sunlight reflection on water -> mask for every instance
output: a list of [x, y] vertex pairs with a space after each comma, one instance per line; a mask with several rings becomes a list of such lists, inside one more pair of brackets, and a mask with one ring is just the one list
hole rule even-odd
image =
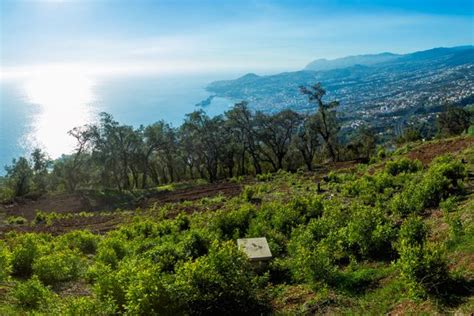
[[38, 106], [38, 110], [33, 115], [30, 128], [23, 141], [25, 146], [30, 149], [40, 147], [46, 151], [53, 157], [58, 157], [63, 153], [69, 153], [74, 147], [74, 139], [66, 133], [74, 127], [82, 125], [90, 122], [94, 119], [94, 109], [92, 105], [96, 98], [94, 92], [94, 81], [90, 78], [82, 74], [69, 71], [49, 71], [36, 75], [26, 81], [24, 85], [25, 94], [28, 102]]

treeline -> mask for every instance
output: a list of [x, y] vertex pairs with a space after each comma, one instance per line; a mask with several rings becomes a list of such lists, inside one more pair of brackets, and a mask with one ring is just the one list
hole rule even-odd
[[[23, 196], [31, 192], [40, 193], [51, 191], [75, 191], [79, 189], [111, 189], [124, 190], [143, 189], [172, 182], [201, 178], [213, 182], [219, 179], [258, 174], [280, 170], [294, 171], [301, 168], [311, 171], [316, 164], [329, 160], [368, 160], [375, 150], [377, 142], [376, 133], [366, 127], [361, 127], [343, 141], [340, 134], [341, 124], [336, 111], [338, 101], [325, 102], [324, 97], [326, 91], [318, 84], [300, 89], [314, 107], [313, 113], [300, 114], [288, 109], [274, 114], [252, 111], [246, 102], [238, 103], [222, 115], [210, 117], [202, 110], [187, 114], [183, 124], [175, 129], [164, 121], [137, 128], [119, 124], [110, 114], [101, 113], [99, 123], [75, 128], [68, 133], [77, 140], [74, 153], [51, 162], [41, 150], [34, 150], [31, 160], [21, 157], [6, 168], [7, 174], [2, 195], [12, 197]], [[452, 126], [452, 120], [465, 117], [457, 109], [455, 115], [442, 115], [441, 128]], [[413, 132], [408, 131], [407, 138], [414, 138]]]
[[[51, 162], [41, 150], [35, 150], [30, 162], [24, 156], [15, 161], [7, 169], [7, 178], [11, 180], [13, 196], [22, 196], [30, 191], [65, 190], [71, 192], [81, 188], [112, 188], [120, 190], [141, 189], [162, 184], [190, 179], [203, 178], [211, 182], [224, 178], [281, 170], [295, 170], [302, 167], [312, 170], [314, 163], [326, 159], [337, 160], [348, 155], [343, 152], [338, 137], [340, 126], [335, 110], [338, 105], [336, 101], [327, 103], [323, 101], [325, 90], [318, 84], [301, 90], [316, 107], [314, 113], [304, 115], [288, 110], [273, 114], [252, 111], [245, 102], [239, 103], [222, 115], [210, 117], [202, 110], [187, 114], [183, 124], [175, 129], [164, 121], [137, 128], [119, 124], [110, 114], [101, 113], [99, 123], [74, 128], [69, 133], [76, 141], [77, 145], [73, 154]], [[365, 133], [365, 137], [371, 139], [352, 146], [352, 156], [356, 158], [368, 155], [375, 145], [375, 138], [369, 133]]]

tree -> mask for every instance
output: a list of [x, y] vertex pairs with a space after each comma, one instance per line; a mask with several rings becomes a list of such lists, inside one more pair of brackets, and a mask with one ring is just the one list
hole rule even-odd
[[86, 163], [88, 160], [90, 163], [90, 157], [87, 150], [91, 149], [93, 137], [97, 134], [96, 126], [92, 125], [87, 125], [79, 127], [75, 127], [67, 133], [76, 140], [76, 147], [73, 154], [69, 157], [63, 157], [54, 163], [53, 174], [55, 179], [62, 179], [59, 181], [63, 183], [67, 191], [72, 192], [76, 190], [79, 184], [87, 178], [88, 178], [88, 173], [85, 169]]
[[257, 123], [255, 117], [250, 110], [247, 102], [244, 101], [239, 103], [235, 104], [233, 108], [225, 113], [229, 127], [232, 131], [237, 141], [243, 144], [240, 155], [241, 157], [241, 170], [245, 169], [244, 168], [245, 155], [247, 152], [250, 154], [255, 173], [260, 174], [262, 171], [260, 154], [260, 145], [257, 138]]
[[333, 101], [329, 103], [324, 103], [322, 99], [327, 92], [322, 87], [320, 83], [318, 83], [308, 88], [303, 86], [299, 87], [302, 94], [307, 95], [310, 103], [315, 103], [317, 107], [318, 132], [324, 140], [330, 156], [333, 161], [336, 161], [337, 157], [336, 149], [337, 135], [340, 129], [340, 125], [337, 118], [336, 113], [334, 110], [339, 105], [339, 101]]
[[[175, 179], [175, 170], [178, 165], [177, 157], [178, 147], [176, 131], [168, 126], [164, 131], [164, 138], [165, 142], [163, 147], [160, 149], [159, 153], [166, 168], [168, 175], [170, 181], [173, 182]], [[177, 175], [179, 176], [179, 172]]]
[[47, 154], [37, 147], [31, 154], [32, 164], [33, 178], [34, 190], [41, 192], [45, 192], [47, 188], [47, 183], [48, 169], [51, 164], [51, 160], [48, 158]]
[[146, 127], [143, 134], [144, 139], [143, 152], [143, 167], [142, 184], [142, 188], [146, 187], [147, 183], [149, 168], [149, 162], [151, 155], [159, 150], [164, 148], [168, 142], [167, 135], [170, 129], [169, 125], [162, 121], [153, 124]]
[[395, 141], [395, 142], [399, 144], [403, 144], [409, 142], [419, 141], [419, 140], [423, 139], [423, 137], [420, 130], [415, 126], [409, 126], [403, 130], [403, 134], [398, 137]]
[[316, 115], [308, 115], [303, 118], [302, 124], [299, 125], [298, 129], [294, 138], [294, 142], [295, 146], [301, 154], [308, 170], [312, 171], [312, 166], [313, 160], [316, 154], [320, 149], [321, 145], [318, 132], [318, 121]]
[[262, 154], [271, 165], [275, 171], [283, 168], [283, 161], [289, 149], [291, 141], [301, 121], [301, 117], [296, 112], [289, 110], [285, 110], [270, 116], [260, 112], [257, 112], [256, 119], [259, 125], [259, 138], [264, 145], [262, 152]]
[[32, 178], [33, 176], [33, 171], [28, 161], [25, 157], [21, 157], [17, 160], [13, 159], [11, 166], [6, 166], [5, 169], [7, 173], [6, 178], [7, 176], [9, 184], [13, 191], [15, 197], [20, 197], [25, 195], [30, 192]]
[[452, 136], [461, 134], [469, 129], [471, 117], [471, 113], [462, 108], [451, 105], [445, 105], [445, 111], [439, 114], [437, 120], [438, 131], [440, 135], [447, 136]]
[[353, 153], [355, 159], [362, 159], [368, 161], [370, 157], [375, 150], [377, 142], [376, 134], [374, 130], [364, 125], [359, 127], [353, 137], [352, 141], [348, 144], [347, 149]]
[[178, 131], [177, 135], [178, 151], [178, 155], [181, 159], [184, 164], [185, 168], [185, 174], [188, 167], [189, 169], [189, 175], [193, 180], [195, 176], [194, 171], [196, 168], [201, 175], [199, 164], [200, 166], [200, 157], [195, 150], [195, 145], [193, 138], [194, 134], [192, 130], [186, 126], [182, 125]]
[[210, 182], [217, 180], [218, 172], [218, 168], [224, 142], [222, 135], [223, 120], [222, 116], [217, 116], [213, 118], [209, 117], [201, 110], [186, 115], [185, 121], [182, 127], [184, 129], [184, 133], [193, 139], [193, 146], [196, 152], [201, 156], [200, 160], [204, 165]]
[[230, 125], [228, 119], [224, 123], [222, 130], [223, 143], [224, 143], [222, 150], [223, 150], [221, 159], [223, 164], [222, 168], [227, 170], [227, 175], [229, 178], [233, 178], [236, 161], [238, 162], [243, 153], [244, 156], [241, 162], [242, 165], [238, 168], [242, 171], [246, 168], [242, 166], [245, 164], [245, 150], [243, 144], [239, 140], [238, 135], [241, 133], [236, 133], [232, 126]]
[[121, 125], [113, 119], [112, 115], [105, 113], [101, 113], [100, 116], [101, 117], [99, 126], [91, 126], [91, 132], [93, 135], [93, 155], [97, 163], [103, 166], [102, 170], [102, 178], [101, 182], [111, 184], [115, 184], [119, 190], [130, 189], [131, 185], [129, 173], [134, 172], [132, 163], [135, 161], [139, 151], [142, 147], [142, 138], [139, 131], [135, 131], [132, 126]]

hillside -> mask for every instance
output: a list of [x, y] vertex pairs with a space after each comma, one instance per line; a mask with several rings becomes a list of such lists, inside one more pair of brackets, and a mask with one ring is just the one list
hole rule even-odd
[[389, 54], [354, 56], [331, 61], [317, 61], [308, 65], [305, 70], [266, 76], [260, 76], [249, 74], [235, 80], [219, 81], [209, 84], [207, 90], [213, 94], [236, 101], [246, 100], [255, 109], [267, 112], [275, 112], [287, 108], [303, 112], [311, 109], [306, 100], [299, 92], [299, 86], [321, 82], [327, 91], [327, 100], [340, 100], [340, 114], [345, 123], [345, 127], [367, 124], [371, 125], [384, 134], [399, 134], [404, 126], [410, 122], [414, 122], [418, 124], [432, 122], [435, 113], [440, 111], [442, 106], [446, 101], [465, 105], [473, 102], [474, 90], [474, 49], [471, 45], [452, 48], [439, 48], [403, 55], [393, 55]]
[[[406, 144], [387, 156], [381, 155], [369, 164], [346, 162], [321, 165], [313, 172], [263, 174], [253, 178], [235, 178], [227, 182], [212, 184], [193, 182], [166, 185], [134, 196], [116, 197], [91, 193], [75, 198], [87, 199], [90, 209], [83, 209], [72, 196], [50, 196], [0, 208], [0, 216], [6, 221], [0, 227], [0, 314], [15, 314], [35, 311], [50, 314], [192, 314], [323, 314], [450, 313], [467, 314], [473, 311], [474, 253], [473, 245], [474, 185], [474, 138], [466, 136], [454, 138]], [[268, 264], [259, 267], [251, 266], [235, 245], [236, 237], [267, 237], [274, 258]], [[100, 211], [106, 204], [112, 209]], [[51, 209], [34, 210], [51, 205]]]

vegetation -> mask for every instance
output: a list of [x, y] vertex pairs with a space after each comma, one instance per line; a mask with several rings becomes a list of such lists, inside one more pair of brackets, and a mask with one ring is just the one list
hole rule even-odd
[[[315, 113], [303, 116], [290, 111], [268, 114], [251, 112], [245, 103], [238, 104], [224, 115], [212, 118], [199, 111], [188, 115], [182, 127], [174, 129], [162, 122], [137, 129], [119, 124], [104, 113], [100, 124], [76, 128], [70, 132], [79, 142], [75, 154], [51, 163], [41, 151], [35, 151], [31, 161], [21, 157], [9, 167], [5, 183], [14, 200], [41, 192], [90, 190], [108, 201], [136, 199], [135, 191], [146, 189], [165, 195], [179, 189], [185, 179], [206, 178], [211, 182], [227, 177], [243, 189], [236, 195], [217, 195], [171, 203], [157, 203], [130, 211], [115, 210], [105, 213], [58, 213], [36, 210], [34, 218], [12, 217], [5, 220], [10, 232], [0, 234], [0, 314], [124, 314], [165, 315], [244, 314], [301, 314], [328, 313], [383, 314], [393, 311], [440, 313], [469, 313], [474, 306], [471, 290], [473, 279], [472, 264], [469, 260], [473, 253], [473, 189], [474, 152], [472, 147], [436, 157], [429, 162], [407, 158], [417, 144], [409, 143], [395, 151], [376, 146], [377, 141], [368, 128], [361, 128], [347, 144], [338, 137], [340, 125], [333, 109], [338, 103], [323, 103], [324, 90], [317, 85], [302, 91], [319, 107]], [[108, 228], [103, 235], [86, 230], [58, 231], [54, 234], [38, 232], [44, 227], [54, 228], [63, 219], [83, 220], [100, 216], [119, 216], [127, 211], [130, 221]], [[255, 265], [237, 248], [236, 238], [266, 237], [274, 258], [264, 264]], [[359, 159], [341, 168], [333, 162], [343, 158]], [[314, 171], [317, 160], [321, 163], [327, 158], [333, 161]], [[472, 145], [472, 137], [458, 138]], [[442, 144], [436, 139], [429, 146]]]
[[[440, 156], [426, 168], [418, 161], [394, 156], [384, 164], [360, 165], [357, 171], [332, 172], [319, 190], [312, 179], [298, 173], [281, 172], [261, 175], [255, 183], [247, 185], [241, 194], [233, 198], [223, 197], [194, 202], [196, 206], [220, 203], [220, 211], [174, 215], [167, 219], [166, 213], [173, 209], [166, 205], [137, 214], [132, 222], [121, 226], [102, 236], [85, 231], [75, 231], [54, 237], [46, 234], [10, 232], [0, 246], [0, 262], [4, 268], [1, 277], [13, 284], [0, 305], [1, 313], [20, 313], [33, 310], [47, 313], [142, 314], [268, 314], [280, 311], [305, 314], [315, 310], [332, 312], [385, 313], [408, 300], [418, 304], [431, 304], [431, 311], [469, 310], [469, 273], [463, 265], [452, 267], [449, 259], [472, 241], [472, 197], [460, 204], [468, 168], [473, 168], [474, 164], [464, 165], [458, 157]], [[266, 266], [253, 267], [243, 253], [236, 248], [236, 237], [267, 237], [274, 258]], [[430, 211], [440, 208], [444, 215], [438, 218], [447, 222], [449, 227], [444, 238], [436, 237], [437, 223], [431, 223]], [[83, 287], [87, 296], [69, 296], [62, 293], [66, 284]], [[301, 291], [305, 293], [297, 307], [280, 304], [289, 295], [295, 295]]]
[[[6, 167], [6, 177], [0, 180], [0, 198], [5, 201], [21, 198], [35, 198], [48, 192], [62, 192], [107, 191], [110, 198], [114, 190], [120, 192], [118, 199], [128, 198], [124, 193], [202, 178], [212, 183], [220, 179], [263, 174], [280, 170], [295, 171], [299, 169], [313, 170], [315, 165], [325, 161], [352, 160], [367, 161], [373, 156], [380, 141], [375, 131], [366, 126], [362, 126], [350, 133], [340, 134], [341, 122], [335, 111], [339, 103], [335, 101], [326, 103], [323, 99], [326, 92], [319, 84], [308, 87], [300, 87], [301, 92], [315, 107], [313, 113], [299, 114], [291, 110], [286, 110], [272, 114], [251, 111], [246, 102], [238, 103], [223, 115], [210, 118], [202, 110], [187, 114], [184, 124], [177, 129], [162, 121], [135, 129], [131, 126], [121, 125], [105, 112], [100, 115], [100, 123], [73, 128], [69, 133], [77, 142], [76, 152], [52, 162], [39, 148], [33, 152], [30, 159], [21, 156]], [[468, 133], [472, 115], [470, 110], [447, 105], [445, 111], [438, 115], [438, 137], [450, 136]], [[425, 138], [429, 135], [419, 127], [409, 126], [395, 142], [400, 144]]]
[[334, 101], [326, 104], [323, 100], [326, 91], [318, 84], [308, 88], [301, 87], [301, 91], [316, 105], [314, 113], [304, 115], [288, 110], [272, 114], [251, 111], [246, 102], [238, 103], [223, 115], [210, 118], [202, 110], [188, 114], [183, 125], [178, 128], [173, 128], [163, 121], [136, 129], [116, 122], [111, 115], [102, 112], [99, 123], [75, 128], [68, 133], [76, 139], [77, 147], [73, 154], [51, 162], [45, 153], [38, 149], [33, 152], [30, 161], [23, 156], [7, 167], [7, 175], [1, 186], [3, 200], [21, 197], [33, 197], [49, 192], [69, 192], [89, 190], [116, 190], [121, 191], [140, 190], [176, 182], [201, 178], [213, 183], [219, 179], [274, 172], [281, 170], [295, 170], [304, 167], [311, 171], [316, 162], [324, 161], [328, 155], [331, 160], [367, 158], [375, 148], [376, 137], [364, 128], [354, 137], [364, 142], [344, 144], [339, 141], [340, 123], [334, 110], [338, 103]]

